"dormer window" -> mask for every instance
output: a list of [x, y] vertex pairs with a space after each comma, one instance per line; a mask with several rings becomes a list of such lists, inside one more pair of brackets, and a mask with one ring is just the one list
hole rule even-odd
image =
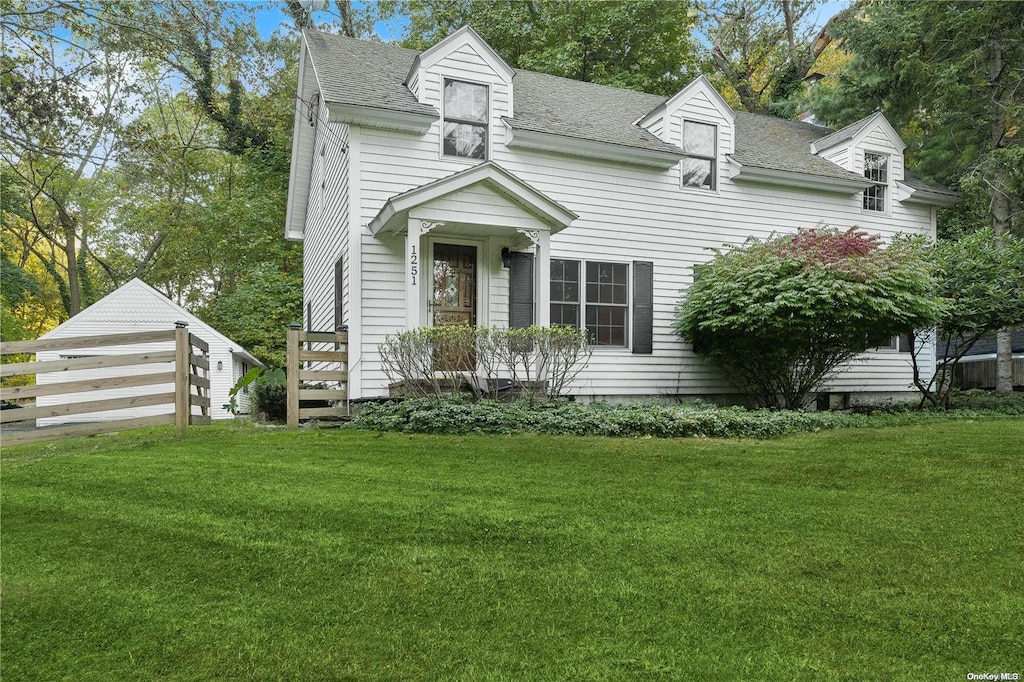
[[717, 126], [709, 124], [683, 120], [683, 150], [686, 156], [681, 163], [682, 186], [711, 190], [716, 190], [717, 164], [716, 160], [717, 152]]
[[864, 152], [864, 177], [876, 184], [864, 190], [863, 197], [863, 210], [885, 212], [889, 172], [888, 167], [889, 155]]
[[487, 158], [488, 128], [488, 86], [455, 80], [445, 79], [444, 90], [443, 155], [483, 160]]

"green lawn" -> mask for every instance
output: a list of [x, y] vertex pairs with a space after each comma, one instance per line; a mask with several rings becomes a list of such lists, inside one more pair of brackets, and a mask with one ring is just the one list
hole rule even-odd
[[2, 629], [2, 680], [629, 680], [712, 679], [783, 680], [964, 680], [969, 672], [1024, 672], [1024, 537], [1020, 506], [1024, 487], [1024, 418], [900, 428], [841, 430], [768, 441], [646, 440], [526, 436], [435, 437], [343, 431], [268, 432], [245, 426], [196, 427], [183, 442], [166, 429], [3, 450], [2, 470]]

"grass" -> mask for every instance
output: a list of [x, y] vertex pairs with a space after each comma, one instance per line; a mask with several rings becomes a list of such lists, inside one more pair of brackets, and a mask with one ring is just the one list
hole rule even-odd
[[1019, 511], [1024, 479], [1024, 419], [804, 434], [771, 441], [615, 439], [538, 436], [416, 436], [349, 431], [268, 432], [240, 425], [195, 428], [183, 442], [163, 429], [4, 450], [2, 466], [2, 670], [3, 680], [562, 680], [762, 679], [767, 680], [964, 680], [968, 672], [1024, 672], [1024, 542]]

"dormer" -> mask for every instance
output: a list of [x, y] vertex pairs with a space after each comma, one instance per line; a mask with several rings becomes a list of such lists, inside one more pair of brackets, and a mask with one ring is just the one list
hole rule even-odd
[[664, 141], [682, 149], [683, 157], [680, 162], [680, 185], [683, 189], [716, 192], [723, 177], [723, 170], [734, 150], [734, 112], [706, 77], [700, 75], [660, 106], [636, 122]]
[[893, 200], [897, 198], [897, 189], [904, 180], [904, 162], [903, 153], [906, 146], [892, 126], [879, 111], [818, 140], [811, 144], [811, 152], [844, 169], [863, 177], [872, 184], [862, 192], [862, 211], [873, 214], [888, 214], [891, 210]]
[[501, 117], [513, 117], [513, 71], [471, 27], [464, 26], [415, 58], [405, 83], [420, 103], [430, 106], [441, 112], [441, 119], [437, 122], [438, 152], [442, 158], [475, 162], [491, 158], [496, 145], [505, 143], [505, 129]]

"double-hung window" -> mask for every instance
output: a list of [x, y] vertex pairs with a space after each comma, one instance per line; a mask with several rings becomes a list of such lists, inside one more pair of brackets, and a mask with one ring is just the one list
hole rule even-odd
[[715, 125], [684, 120], [683, 125], [683, 151], [686, 155], [681, 161], [681, 170], [682, 186], [716, 191], [717, 163], [716, 159], [717, 149], [717, 129]]
[[550, 295], [551, 306], [550, 321], [551, 325], [559, 325], [579, 327], [580, 311], [580, 261], [552, 259], [550, 263], [551, 274]]
[[488, 86], [449, 79], [444, 79], [444, 90], [443, 155], [476, 159], [487, 159], [488, 129]]
[[592, 345], [627, 347], [629, 340], [629, 264], [551, 259], [551, 323], [581, 328], [581, 311], [584, 325]]
[[864, 176], [875, 184], [865, 189], [863, 195], [863, 210], [885, 212], [889, 173], [889, 155], [864, 152]]

